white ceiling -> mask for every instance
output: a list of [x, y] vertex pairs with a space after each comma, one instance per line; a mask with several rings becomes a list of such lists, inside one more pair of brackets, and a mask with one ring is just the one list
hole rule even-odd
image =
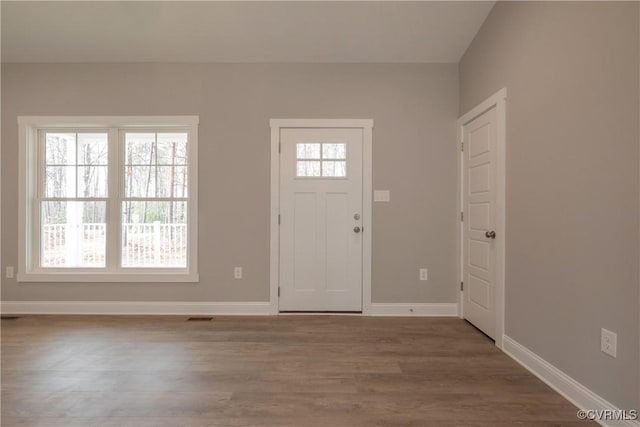
[[249, 2], [239, 1], [194, 2], [180, 1], [40, 2], [2, 1], [2, 62], [458, 62], [495, 2], [473, 1], [446, 2], [362, 1]]

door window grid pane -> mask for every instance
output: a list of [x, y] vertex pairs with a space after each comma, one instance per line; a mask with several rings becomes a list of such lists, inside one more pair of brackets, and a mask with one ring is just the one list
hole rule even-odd
[[322, 161], [322, 176], [331, 177], [342, 177], [346, 176], [346, 161]]
[[325, 159], [346, 159], [346, 144], [342, 143], [322, 143], [322, 157]]
[[297, 161], [297, 177], [321, 177], [321, 166], [320, 168], [321, 162], [319, 161]]
[[296, 151], [297, 153], [297, 159], [321, 159], [320, 152], [321, 152], [319, 143], [297, 143]]
[[296, 177], [346, 177], [346, 143], [296, 143]]

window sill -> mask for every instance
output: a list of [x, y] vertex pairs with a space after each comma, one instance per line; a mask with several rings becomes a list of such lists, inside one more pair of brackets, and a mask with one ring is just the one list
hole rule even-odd
[[17, 282], [82, 282], [105, 283], [112, 283], [116, 282], [125, 283], [135, 282], [154, 283], [164, 283], [199, 282], [199, 277], [198, 273], [187, 273], [167, 272], [155, 271], [157, 272], [133, 273], [66, 273], [56, 272], [18, 273], [17, 278]]

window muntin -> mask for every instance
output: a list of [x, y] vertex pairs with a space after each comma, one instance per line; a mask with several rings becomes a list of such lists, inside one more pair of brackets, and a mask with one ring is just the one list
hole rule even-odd
[[[55, 282], [61, 281], [108, 282], [122, 281], [185, 282], [197, 281], [197, 217], [191, 207], [197, 207], [197, 194], [191, 195], [187, 186], [196, 191], [197, 116], [97, 117], [33, 117], [23, 116], [18, 118], [21, 144], [20, 157], [21, 170], [20, 181], [20, 252], [18, 281], [34, 281]], [[169, 252], [161, 256], [161, 262], [129, 262], [127, 267], [122, 266], [121, 245], [122, 208], [125, 200], [124, 188], [125, 154], [124, 132], [142, 133], [141, 128], [155, 136], [156, 163], [159, 185], [157, 194], [149, 198], [157, 202], [172, 200], [171, 208], [148, 208], [148, 211], [173, 212], [165, 215], [167, 223], [178, 225], [166, 235], [175, 236], [160, 248]], [[75, 248], [75, 255], [70, 255], [70, 248]], [[131, 198], [131, 202], [145, 201]]]
[[305, 143], [296, 143], [296, 177], [308, 178], [313, 177], [342, 178], [347, 177], [346, 162], [347, 149], [345, 143]]
[[108, 187], [108, 136], [107, 132], [95, 133], [61, 133], [44, 131], [45, 170], [45, 191], [44, 197], [72, 198], [81, 197], [107, 197]]

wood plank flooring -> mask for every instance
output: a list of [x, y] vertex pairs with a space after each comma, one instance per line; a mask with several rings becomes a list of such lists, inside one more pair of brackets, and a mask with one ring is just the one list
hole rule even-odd
[[467, 323], [455, 318], [379, 318], [350, 316], [215, 317], [212, 321], [187, 322], [185, 317], [32, 316], [2, 321], [2, 366], [2, 427], [114, 427], [320, 426], [325, 427], [356, 426], [511, 427], [563, 427], [597, 425], [576, 419], [576, 408], [496, 348], [493, 343]]

